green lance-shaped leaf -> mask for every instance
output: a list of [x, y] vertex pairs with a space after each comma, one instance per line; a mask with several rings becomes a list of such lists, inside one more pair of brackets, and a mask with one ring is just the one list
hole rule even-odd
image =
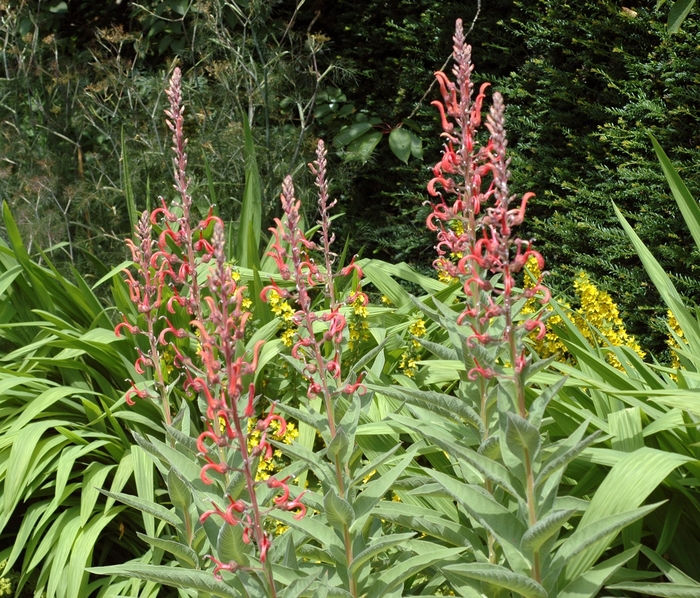
[[573, 574], [567, 569], [565, 581], [570, 581], [575, 579], [590, 568], [589, 560], [585, 560], [585, 565], [579, 565], [576, 558], [578, 555], [585, 554], [586, 549], [593, 547], [598, 543], [603, 542], [603, 551], [622, 528], [640, 519], [658, 507], [661, 503], [650, 505], [603, 517], [587, 525], [580, 524], [574, 533], [565, 540], [558, 550], [552, 562], [549, 574], [543, 585], [553, 584], [561, 571], [568, 564], [577, 563]]
[[541, 446], [540, 434], [538, 429], [525, 419], [516, 414], [510, 412], [506, 412], [506, 427], [505, 438], [508, 448], [523, 461], [527, 458], [532, 464]]
[[370, 462], [357, 472], [350, 485], [352, 487], [362, 482], [364, 478], [388, 461], [402, 445], [397, 444], [387, 451], [381, 454]]
[[[642, 545], [641, 551], [664, 575], [671, 582], [682, 585], [700, 585], [698, 582], [672, 565], [664, 559], [656, 552]], [[670, 506], [673, 507], [673, 501]]]
[[342, 530], [351, 525], [355, 517], [354, 511], [350, 503], [341, 497], [340, 498], [332, 487], [324, 497], [324, 506], [326, 518], [331, 525], [337, 529]]
[[175, 469], [171, 468], [168, 473], [166, 481], [170, 498], [173, 504], [185, 512], [187, 512], [189, 506], [192, 502], [192, 497], [190, 489], [186, 483], [182, 479]]
[[[674, 469], [691, 461], [692, 457], [645, 447], [627, 455], [615, 465], [598, 489], [581, 521], [580, 526], [588, 526], [606, 516], [627, 511], [632, 507], [641, 504]], [[568, 561], [566, 572], [568, 579], [573, 579], [585, 571], [598, 559], [612, 539], [604, 536], [577, 557]]]
[[676, 0], [670, 10], [669, 13], [667, 25], [669, 33], [677, 33], [685, 19], [695, 3], [695, 0]]
[[197, 553], [190, 547], [179, 542], [162, 538], [152, 537], [141, 533], [137, 533], [138, 537], [150, 544], [174, 555], [181, 561], [192, 568], [199, 568], [198, 557]]
[[606, 587], [612, 590], [627, 591], [664, 598], [700, 598], [700, 586], [696, 586], [668, 583], [655, 583], [629, 582], [610, 585]]
[[320, 569], [307, 576], [297, 579], [291, 582], [284, 590], [281, 596], [283, 598], [297, 598], [308, 595], [307, 591], [314, 583], [321, 573], [322, 569]]
[[492, 532], [503, 542], [508, 542], [515, 547], [519, 546], [521, 538], [525, 531], [525, 527], [517, 517], [482, 489], [473, 485], [469, 485], [446, 474], [433, 470], [425, 470], [428, 474], [441, 484], [446, 491], [474, 518], [482, 525]]
[[428, 567], [443, 560], [446, 560], [463, 552], [467, 549], [463, 547], [445, 549], [436, 544], [436, 551], [426, 554], [420, 554], [400, 563], [396, 563], [390, 568], [382, 572], [381, 576], [373, 583], [369, 591], [366, 595], [366, 598], [382, 598], [394, 590], [408, 578]]
[[342, 427], [337, 427], [335, 436], [332, 439], [326, 450], [327, 457], [331, 460], [339, 459], [342, 461], [350, 447], [347, 434]]
[[650, 133], [648, 133], [670, 188], [686, 224], [697, 247], [700, 248], [700, 208], [663, 149], [654, 136]]
[[404, 401], [411, 404], [420, 406], [440, 414], [453, 420], [455, 416], [461, 417], [468, 423], [473, 426], [483, 435], [483, 422], [474, 409], [457, 397], [434, 391], [429, 391], [396, 386], [367, 385], [368, 388], [389, 397]]
[[545, 388], [533, 402], [530, 407], [528, 415], [528, 421], [535, 427], [539, 429], [547, 406], [551, 400], [559, 391], [563, 387], [567, 380], [564, 376], [555, 383]]
[[548, 598], [548, 594], [539, 583], [523, 575], [518, 574], [502, 566], [488, 563], [460, 563], [440, 568], [448, 580], [455, 579], [459, 582], [465, 578], [489, 583], [503, 589], [515, 592], [526, 598]]
[[233, 526], [224, 522], [221, 527], [217, 536], [216, 551], [217, 558], [222, 562], [234, 562], [242, 566], [248, 566], [248, 559], [246, 552], [248, 547], [243, 541], [242, 535], [243, 531], [242, 525]]
[[573, 447], [561, 454], [551, 458], [544, 464], [535, 481], [535, 486], [538, 487], [542, 484], [552, 475], [564, 468], [577, 457], [600, 436], [601, 431], [597, 430], [596, 432], [581, 440]]
[[415, 532], [408, 532], [410, 533], [396, 534], [380, 538], [380, 539], [355, 556], [349, 567], [348, 573], [351, 577], [356, 575], [362, 566], [376, 556], [386, 551], [407, 541], [415, 536]]
[[258, 251], [261, 233], [262, 211], [262, 185], [256, 160], [254, 142], [248, 119], [244, 116], [243, 121], [244, 126], [245, 154], [245, 185], [238, 230], [238, 236], [236, 248], [236, 258], [239, 266], [247, 268], [260, 268]]
[[392, 151], [402, 162], [407, 163], [411, 154], [411, 150], [413, 138], [412, 134], [404, 128], [395, 128], [389, 135], [389, 144]]
[[407, 452], [403, 459], [377, 479], [372, 481], [366, 485], [363, 491], [357, 497], [354, 502], [355, 520], [351, 528], [351, 532], [362, 527], [372, 511], [411, 462], [416, 452], [422, 443], [415, 443]]
[[700, 326], [694, 316], [685, 305], [683, 300], [669, 277], [656, 259], [647, 248], [614, 203], [613, 208], [627, 235], [630, 239], [650, 278], [664, 301], [680, 325], [689, 344], [694, 353], [700, 354]]
[[182, 526], [184, 524], [177, 515], [163, 506], [153, 502], [130, 495], [116, 492], [112, 492], [104, 490], [100, 490], [101, 493], [108, 497], [112, 498], [170, 524], [176, 527]]
[[216, 580], [210, 571], [190, 570], [175, 568], [168, 566], [144, 564], [134, 562], [126, 564], [103, 567], [96, 567], [85, 569], [90, 573], [98, 575], [121, 576], [159, 583], [171, 587], [194, 590], [210, 594], [217, 597], [226, 598], [241, 598], [241, 594], [224, 583]]
[[482, 455], [466, 447], [460, 446], [446, 438], [438, 436], [436, 432], [428, 431], [427, 427], [418, 422], [396, 415], [392, 415], [392, 419], [399, 421], [408, 427], [413, 429], [447, 453], [464, 460], [486, 478], [500, 486], [516, 499], [522, 501], [522, 498], [510, 482], [510, 473], [505, 466]]
[[558, 593], [557, 598], [595, 598], [598, 594], [600, 589], [618, 570], [638, 553], [640, 547], [635, 547], [617, 555], [597, 565], [570, 583]]
[[553, 536], [558, 533], [560, 529], [564, 524], [576, 511], [572, 509], [560, 510], [552, 512], [529, 528], [522, 537], [521, 544], [521, 549], [525, 555], [530, 555], [539, 550], [544, 543]]

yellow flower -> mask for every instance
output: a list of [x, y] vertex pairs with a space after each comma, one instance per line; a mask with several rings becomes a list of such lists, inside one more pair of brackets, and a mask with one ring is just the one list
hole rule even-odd
[[409, 333], [417, 337], [421, 337], [425, 335], [427, 331], [426, 328], [426, 322], [422, 319], [418, 319], [409, 326]]
[[365, 298], [362, 294], [358, 294], [357, 296], [351, 304], [354, 314], [355, 315], [361, 318], [367, 318], [369, 313], [365, 304]]
[[294, 335], [296, 331], [292, 326], [283, 331], [281, 337], [280, 337], [283, 344], [288, 347], [291, 347], [293, 344]]
[[268, 294], [268, 303], [272, 311], [276, 316], [281, 318], [286, 322], [291, 322], [295, 313], [293, 309], [285, 299], [284, 301], [275, 290], [271, 290]]
[[460, 220], [454, 219], [449, 222], [448, 226], [455, 234], [460, 235], [464, 234], [464, 223]]
[[[677, 369], [681, 368], [681, 364], [677, 351], [680, 347], [674, 335], [669, 332], [666, 342], [667, 345], [671, 351], [671, 366]], [[684, 333], [678, 322], [670, 309], [667, 312], [667, 323], [669, 328], [680, 338], [684, 341], [685, 339]]]

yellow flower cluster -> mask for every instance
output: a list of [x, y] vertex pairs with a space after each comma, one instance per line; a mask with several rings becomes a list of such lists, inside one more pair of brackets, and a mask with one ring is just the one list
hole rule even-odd
[[348, 325], [348, 350], [353, 351], [364, 341], [368, 340], [370, 335], [369, 331], [368, 312], [364, 297], [359, 294], [350, 305], [352, 309], [352, 316], [349, 320]]
[[[252, 302], [250, 298], [245, 295], [240, 307], [244, 310], [249, 310], [252, 306]], [[240, 274], [237, 270], [232, 270], [231, 275], [232, 278], [237, 284], [240, 280]]]
[[270, 308], [275, 316], [282, 320], [284, 328], [280, 338], [285, 346], [291, 347], [293, 344], [293, 340], [296, 329], [293, 325], [293, 318], [295, 311], [287, 301], [281, 298], [279, 294], [274, 290], [270, 290], [267, 297]]
[[[279, 449], [274, 450], [272, 459], [268, 460], [262, 459], [260, 460], [256, 474], [256, 481], [264, 481], [284, 467], [284, 464], [280, 461], [283, 455]], [[293, 441], [297, 438], [299, 433], [296, 425], [292, 422], [287, 422], [285, 434], [281, 437], [280, 433], [281, 429], [280, 424], [277, 420], [272, 420], [270, 427], [273, 434], [279, 438], [283, 443], [291, 445]], [[259, 430], [255, 429], [253, 420], [248, 420], [248, 445], [250, 450], [258, 446], [260, 442], [261, 434]]]
[[[672, 360], [670, 365], [674, 368], [679, 369], [681, 366], [680, 360], [676, 350], [680, 348], [679, 344], [673, 334], [669, 333], [667, 338], [666, 343], [670, 350]], [[684, 341], [684, 335], [683, 331], [671, 310], [667, 310], [667, 319], [668, 327], [679, 337]]]
[[[398, 368], [403, 374], [410, 378], [414, 377], [417, 371], [417, 362], [419, 359], [419, 351], [421, 347], [420, 343], [416, 338], [412, 338], [408, 348], [402, 353]], [[408, 328], [409, 333], [414, 337], [424, 337], [427, 331], [425, 320], [419, 319], [410, 324]]]
[[[574, 282], [574, 288], [580, 307], [572, 311], [567, 303], [562, 305], [569, 309], [568, 317], [588, 341], [594, 344], [609, 344], [613, 346], [625, 346], [630, 348], [643, 358], [645, 354], [634, 337], [628, 334], [619, 313], [619, 309], [609, 294], [597, 288], [585, 272], [581, 272]], [[564, 362], [571, 359], [565, 346], [553, 331], [553, 326], [560, 326], [564, 323], [559, 315], [552, 315], [546, 322], [547, 331], [544, 339], [536, 342], [536, 349], [542, 358], [556, 356], [558, 360]], [[525, 288], [534, 288], [541, 275], [535, 259], [531, 257], [526, 264], [526, 271], [524, 284]], [[521, 313], [526, 314], [536, 312], [538, 307], [535, 299], [529, 299]], [[613, 354], [609, 352], [608, 359], [615, 368], [622, 369], [622, 365]]]
[[[10, 579], [3, 576], [0, 580], [0, 596], [12, 596], [13, 594], [12, 583]], [[7, 563], [6, 559], [0, 562], [0, 571], [4, 569]]]
[[[450, 275], [444, 267], [438, 267], [437, 272], [437, 277], [440, 282], [450, 285], [458, 281], [459, 279]], [[456, 235], [461, 236], [464, 232], [464, 222], [460, 220], [454, 219], [449, 222], [448, 226]], [[450, 252], [450, 258], [453, 263], [459, 261], [464, 256], [462, 252]]]
[[[595, 337], [599, 335], [613, 346], [625, 346], [630, 348], [642, 358], [646, 355], [634, 337], [628, 334], [619, 313], [619, 309], [607, 292], [599, 290], [590, 280], [586, 272], [581, 272], [574, 283], [574, 287], [581, 306], [575, 313], [574, 322], [588, 340], [592, 342], [596, 342], [601, 339]], [[612, 353], [607, 355], [610, 363], [619, 369], [623, 367]], [[597, 330], [592, 330], [591, 326]]]
[[[256, 473], [256, 481], [265, 481], [280, 470], [284, 468], [285, 464], [282, 460], [283, 454], [279, 449], [274, 449], [272, 458], [268, 460], [260, 459]], [[296, 425], [292, 422], [287, 422], [286, 430], [284, 435], [280, 435], [281, 425], [277, 420], [272, 420], [270, 427], [273, 434], [279, 438], [283, 443], [291, 445], [293, 441], [297, 438], [299, 433]], [[255, 429], [253, 420], [249, 420], [248, 425], [248, 444], [250, 451], [260, 444], [261, 432]], [[275, 522], [274, 524], [270, 523], [270, 530], [277, 536], [282, 534], [290, 528], [281, 522]]]

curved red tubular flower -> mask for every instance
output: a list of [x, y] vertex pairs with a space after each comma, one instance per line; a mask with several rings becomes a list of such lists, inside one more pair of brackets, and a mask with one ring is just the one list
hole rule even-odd
[[348, 265], [341, 269], [340, 274], [342, 276], [346, 276], [350, 275], [353, 271], [357, 273], [358, 278], [363, 278], [363, 272], [361, 268], [355, 262], [356, 255], [352, 259]]
[[340, 378], [341, 373], [341, 369], [340, 365], [338, 361], [339, 357], [339, 354], [336, 354], [335, 358], [326, 364], [326, 371], [334, 378]]
[[301, 499], [305, 493], [305, 490], [295, 499], [286, 503], [285, 508], [290, 511], [296, 509], [300, 509], [299, 513], [294, 515], [294, 519], [301, 520], [305, 516], [307, 511], [307, 507], [301, 502]]
[[213, 222], [215, 226], [218, 224], [223, 228], [224, 224], [221, 218], [213, 214], [213, 208], [210, 208], [209, 212], [206, 218], [198, 223], [197, 229], [204, 231], [208, 228], [211, 223]]
[[187, 303], [188, 303], [187, 299], [181, 296], [175, 290], [175, 294], [171, 297], [169, 299], [166, 305], [166, 309], [167, 309], [169, 313], [174, 314], [176, 313], [173, 304], [176, 303], [181, 307], [186, 307]]
[[175, 328], [173, 324], [166, 317], [166, 321], [168, 325], [159, 335], [158, 340], [161, 345], [165, 345], [169, 343], [165, 340], [165, 336], [168, 332], [172, 334], [177, 338], [187, 338], [187, 331], [181, 328]]
[[220, 561], [211, 555], [207, 555], [204, 557], [213, 562], [215, 566], [212, 573], [214, 578], [218, 581], [223, 581], [223, 578], [219, 572], [225, 570], [235, 574], [240, 567], [238, 564], [233, 561], [229, 561], [228, 563], [224, 563]]
[[197, 437], [196, 445], [200, 455], [204, 456], [207, 455], [209, 450], [204, 443], [205, 439], [209, 439], [213, 441], [214, 444], [221, 447], [227, 445], [227, 441], [226, 437], [223, 437], [211, 429], [211, 424], [208, 424], [210, 429], [203, 432]]
[[137, 373], [143, 375], [145, 372], [145, 367], [150, 367], [154, 365], [151, 359], [143, 354], [140, 350], [138, 350], [139, 356], [134, 364], [134, 368]]
[[544, 323], [536, 319], [528, 320], [524, 323], [525, 329], [529, 332], [531, 332], [537, 328], [538, 332], [535, 339], [539, 341], [543, 340], [546, 334], [546, 328]]
[[259, 557], [261, 563], [265, 563], [268, 551], [271, 545], [271, 542], [266, 532], [264, 532], [263, 536], [260, 542], [259, 549], [260, 552]]
[[150, 393], [146, 389], [140, 390], [135, 386], [134, 382], [131, 382], [131, 388], [126, 392], [124, 396], [126, 402], [130, 407], [136, 404], [131, 398], [135, 394], [138, 398], [145, 399], [150, 397]]
[[483, 345], [488, 345], [496, 340], [491, 335], [487, 334], [482, 334], [475, 332], [467, 338], [467, 343], [468, 347], [473, 348], [475, 345], [474, 340]]
[[216, 463], [212, 461], [209, 457], [205, 457], [209, 462], [204, 465], [200, 473], [200, 478], [202, 482], [208, 485], [213, 484], [213, 480], [208, 477], [207, 473], [209, 470], [213, 470], [220, 474], [226, 473], [229, 469], [226, 463]]
[[277, 420], [280, 426], [279, 432], [275, 434], [279, 437], [283, 437], [286, 433], [287, 427], [287, 423], [285, 419], [280, 415], [274, 413], [275, 404], [273, 403], [269, 413], [264, 420], [259, 420], [256, 425], [256, 429], [259, 431], [264, 431], [270, 428], [270, 426], [273, 420]]
[[115, 326], [114, 332], [117, 337], [121, 337], [121, 332], [122, 328], [127, 330], [130, 333], [135, 335], [141, 333], [141, 330], [136, 326], [132, 325], [127, 321], [126, 316], [122, 315], [123, 321]]
[[168, 252], [168, 246], [167, 239], [169, 236], [175, 245], [180, 246], [182, 242], [180, 233], [175, 231], [170, 228], [166, 228], [160, 233], [158, 241], [158, 245], [159, 249], [163, 252]]
[[281, 299], [287, 299], [291, 297], [291, 294], [285, 289], [279, 287], [276, 283], [272, 282], [272, 284], [265, 286], [260, 293], [260, 299], [267, 303], [270, 300], [268, 299], [269, 293], [273, 291], [277, 293]]
[[479, 376], [487, 380], [492, 378], [497, 374], [490, 368], [485, 368], [485, 369], [480, 366], [473, 368], [467, 372], [467, 377], [473, 382], [479, 378]]
[[287, 502], [289, 498], [290, 491], [287, 483], [291, 476], [288, 476], [282, 480], [277, 480], [274, 476], [269, 478], [266, 482], [267, 486], [271, 489], [282, 489], [282, 494], [274, 498], [274, 503], [279, 506]]
[[238, 513], [243, 513], [245, 509], [245, 503], [242, 501], [234, 501], [230, 499], [231, 503], [228, 507], [225, 512], [215, 503], [212, 501], [214, 508], [203, 513], [200, 517], [200, 523], [202, 523], [212, 515], [216, 515], [222, 518], [225, 523], [232, 526], [239, 524], [242, 521], [234, 515], [234, 511]]

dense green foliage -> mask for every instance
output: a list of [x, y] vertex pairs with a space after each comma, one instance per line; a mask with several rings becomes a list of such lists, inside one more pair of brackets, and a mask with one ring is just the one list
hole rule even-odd
[[700, 98], [697, 89], [699, 27], [690, 19], [681, 33], [669, 38], [662, 15], [643, 6], [623, 9], [611, 2], [570, 5], [559, 2], [519, 2], [512, 16], [501, 25], [517, 39], [525, 62], [516, 71], [498, 79], [497, 85], [508, 98], [511, 140], [517, 152], [512, 167], [518, 188], [535, 190], [539, 198], [531, 205], [534, 219], [527, 228], [541, 241], [556, 277], [555, 287], [563, 290], [577, 269], [585, 269], [613, 291], [633, 332], [644, 335], [643, 344], [658, 350], [659, 346], [649, 341], [648, 322], [659, 315], [658, 301], [612, 212], [613, 202], [629, 217], [640, 237], [654, 250], [664, 268], [672, 275], [681, 293], [697, 299], [700, 288], [697, 281], [700, 258], [679, 219], [645, 131], [652, 131], [694, 190], [700, 143]]
[[[535, 55], [500, 78], [500, 87], [515, 96], [515, 193], [539, 186], [556, 204], [532, 203], [540, 217], [528, 228], [542, 237], [545, 256], [565, 275], [581, 265], [631, 285], [634, 261], [622, 241], [630, 238], [653, 284], [675, 318], [679, 370], [644, 363], [635, 351], [583, 332], [555, 301], [556, 332], [576, 361], [565, 365], [539, 360], [530, 338], [540, 324], [529, 292], [502, 282], [520, 269], [510, 231], [478, 216], [503, 245], [489, 250], [490, 267], [473, 245], [452, 279], [423, 276], [406, 265], [364, 258], [351, 269], [339, 238], [334, 269], [323, 177], [319, 175], [321, 234], [297, 220], [290, 179], [285, 183], [286, 217], [268, 243], [262, 233], [279, 177], [303, 163], [314, 109], [342, 103], [395, 129], [413, 110], [411, 101], [381, 102], [381, 88], [366, 83], [376, 71], [405, 90], [440, 53], [442, 11], [415, 3], [398, 3], [406, 12], [402, 22], [382, 3], [363, 21], [354, 5], [344, 7], [370, 31], [383, 30], [388, 55], [363, 73], [361, 50], [372, 38], [352, 43], [357, 84], [337, 79], [326, 89], [323, 65], [310, 75], [292, 75], [301, 62], [281, 48], [290, 32], [262, 10], [250, 19], [224, 11], [207, 21], [212, 4], [148, 3], [154, 11], [100, 36], [103, 43], [126, 45], [133, 69], [113, 87], [109, 76], [94, 81], [86, 67], [93, 103], [74, 121], [65, 92], [80, 106], [80, 81], [32, 68], [64, 41], [79, 58], [83, 31], [63, 19], [89, 5], [54, 2], [33, 21], [15, 20], [15, 79], [6, 84], [15, 107], [3, 133], [47, 161], [11, 161], [4, 190], [25, 223], [19, 228], [6, 204], [2, 218], [10, 245], [0, 243], [0, 559], [10, 558], [2, 575], [47, 598], [122, 595], [177, 595], [276, 596], [276, 587], [289, 596], [467, 596], [594, 598], [605, 585], [608, 595], [700, 595], [698, 498], [700, 324], [663, 270], [691, 266], [700, 241], [700, 210], [658, 145], [663, 171], [624, 109], [655, 128], [663, 146], [674, 148], [670, 135], [688, 134], [685, 109], [662, 110], [623, 74], [652, 75], [626, 61], [585, 69], [586, 87], [556, 70], [562, 55], [548, 52], [552, 35], [523, 19], [535, 5], [520, 3], [496, 29], [529, 32], [522, 45]], [[384, 144], [368, 166], [350, 163], [337, 185], [352, 214], [345, 225], [378, 252], [424, 265], [433, 258], [417, 191], [431, 175], [413, 159], [400, 166]], [[120, 232], [160, 189], [169, 189], [163, 159], [170, 137], [155, 116], [165, 102], [157, 80], [166, 76], [171, 51], [188, 67], [186, 124], [194, 178], [187, 187], [180, 127], [175, 202], [153, 214], [156, 242], [144, 217], [138, 246], [161, 250], [152, 260], [132, 253], [139, 270], [124, 284], [116, 268], [93, 287], [74, 269], [68, 279], [37, 249], [61, 241], [77, 263], [80, 249], [108, 256]], [[216, 195], [225, 219], [238, 219], [238, 208], [225, 203], [236, 192], [247, 227], [225, 238], [210, 221], [188, 233]], [[281, 452], [262, 465], [266, 434], [274, 436], [267, 399], [299, 426], [297, 440], [269, 445]], [[540, 2], [541, 15], [565, 32], [593, 27], [562, 4]], [[622, 211], [581, 226], [557, 215], [558, 208], [585, 217], [581, 204], [610, 201], [605, 189]], [[71, 175], [99, 198], [111, 175], [115, 202], [100, 214], [71, 195]], [[608, 11], [602, 2], [585, 19], [603, 18], [611, 35], [647, 13]], [[251, 51], [222, 79], [197, 72], [238, 47]], [[331, 41], [316, 33], [305, 45], [311, 63], [341, 38], [360, 33], [335, 24]], [[225, 180], [220, 142], [230, 127], [239, 181]], [[208, 23], [219, 37], [201, 57], [185, 42]], [[688, 243], [661, 248], [663, 229], [678, 206], [685, 219], [673, 233]], [[443, 233], [463, 236], [470, 215], [459, 210], [441, 224]], [[637, 192], [667, 194], [667, 178], [674, 196], [637, 212]], [[565, 125], [580, 108], [592, 124], [580, 141]], [[336, 113], [317, 127], [333, 138], [353, 113]], [[591, 165], [570, 181], [555, 177], [558, 168], [576, 171], [575, 152], [583, 152]], [[614, 42], [644, 44], [655, 37], [641, 26]], [[246, 110], [257, 130], [257, 162], [249, 128], [237, 124]], [[235, 513], [254, 513], [259, 499], [269, 528]], [[198, 273], [215, 275], [193, 305]], [[661, 43], [656, 51], [692, 55], [680, 36], [677, 49]], [[127, 377], [144, 396], [127, 407]], [[134, 133], [145, 152], [123, 149], [127, 133]], [[94, 293], [111, 279], [110, 309]], [[416, 129], [429, 131], [425, 105], [415, 115]], [[189, 196], [196, 195], [190, 224], [180, 219]], [[504, 41], [491, 37], [478, 52], [495, 53]], [[680, 148], [674, 159], [692, 165], [693, 149]], [[600, 45], [584, 35], [586, 51], [595, 57]], [[676, 274], [677, 286], [690, 295], [695, 287]], [[245, 371], [232, 367], [234, 358], [257, 366]], [[221, 95], [239, 103], [227, 116]], [[198, 144], [218, 159], [198, 160]], [[255, 418], [263, 435], [249, 445]], [[297, 25], [311, 27], [313, 16], [301, 13]], [[225, 584], [214, 578], [211, 561], [224, 573]], [[112, 329], [123, 313], [122, 339]], [[505, 253], [511, 272], [495, 266]], [[436, 45], [410, 43], [426, 34]], [[108, 231], [109, 213], [122, 216]], [[558, 97], [548, 86], [573, 90]], [[302, 174], [299, 197], [309, 194]], [[232, 30], [237, 40], [220, 49]], [[107, 271], [92, 258], [93, 273]], [[401, 70], [403, 57], [416, 69]]]
[[[436, 161], [441, 145], [435, 133], [431, 72], [443, 66], [452, 42], [444, 24], [461, 15], [470, 24], [478, 8], [461, 3], [396, 0], [381, 2], [246, 3], [151, 1], [135, 5], [53, 1], [34, 10], [28, 3], [8, 2], [3, 10], [4, 70], [2, 115], [3, 161], [0, 195], [11, 203], [30, 249], [65, 242], [63, 250], [86, 274], [91, 268], [83, 252], [111, 261], [130, 225], [122, 199], [127, 188], [121, 152], [126, 149], [131, 189], [140, 209], [169, 191], [150, 183], [166, 179], [167, 170], [159, 157], [166, 148], [165, 132], [156, 118], [163, 108], [162, 84], [174, 59], [186, 68], [185, 83], [193, 116], [187, 132], [196, 147], [190, 159], [201, 214], [215, 200], [224, 219], [237, 221], [243, 188], [242, 113], [246, 113], [253, 126], [264, 184], [265, 214], [271, 216], [282, 177], [289, 172], [301, 174], [300, 193], [306, 197], [308, 182], [300, 168], [308, 160], [315, 135], [331, 140], [360, 117], [374, 124], [374, 130], [386, 134], [401, 126], [423, 136], [424, 158], [403, 164], [380, 142], [366, 163], [335, 158], [335, 188], [347, 217], [341, 233], [351, 237], [351, 250], [428, 268], [431, 250], [417, 223], [426, 216], [425, 171]], [[638, 261], [610, 211], [613, 200], [632, 219], [641, 237], [653, 247], [685, 296], [698, 297], [698, 257], [680, 227], [644, 131], [651, 129], [693, 186], [698, 141], [696, 77], [698, 28], [691, 14], [680, 32], [670, 37], [665, 28], [669, 5], [656, 10], [650, 1], [621, 6], [611, 0], [572, 5], [552, 0], [500, 1], [483, 5], [469, 37], [482, 78], [502, 91], [508, 104], [515, 190], [537, 193], [525, 234], [537, 237], [546, 249], [553, 288], [566, 293], [577, 270], [585, 269], [614, 294], [631, 329], [646, 347], [660, 351], [662, 334], [645, 328], [660, 312], [658, 295], [646, 284]], [[343, 145], [334, 146], [339, 156], [349, 155]]]

